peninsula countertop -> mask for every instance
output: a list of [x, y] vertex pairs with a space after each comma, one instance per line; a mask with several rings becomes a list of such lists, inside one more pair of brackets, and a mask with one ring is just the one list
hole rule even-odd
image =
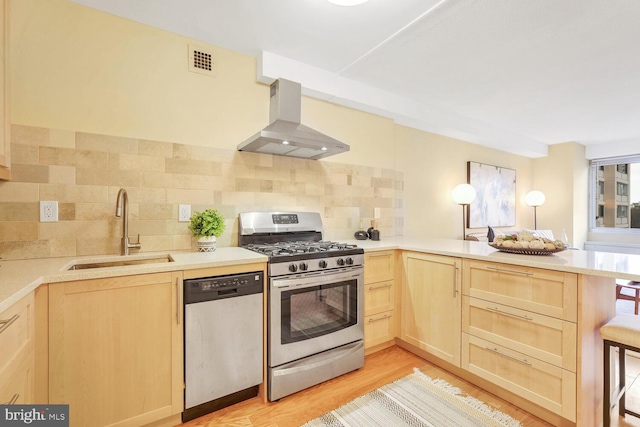
[[[19, 260], [6, 260], [0, 261], [0, 313], [43, 283], [48, 283], [154, 273], [158, 272], [175, 271], [265, 262], [269, 259], [266, 256], [237, 247], [218, 248], [215, 252], [147, 252], [129, 256], [109, 255], [78, 257], [46, 258]], [[107, 262], [127, 260], [143, 260], [168, 255], [172, 260], [171, 262], [153, 263], [122, 266], [74, 270], [68, 270], [72, 265], [99, 262]]]
[[365, 252], [397, 249], [435, 254], [508, 264], [546, 269], [596, 276], [640, 281], [640, 255], [567, 249], [567, 250], [549, 255], [521, 255], [502, 252], [489, 246], [486, 242], [446, 239], [434, 239], [414, 238], [406, 236], [383, 238], [379, 241], [365, 240], [353, 240], [346, 242], [364, 248]]

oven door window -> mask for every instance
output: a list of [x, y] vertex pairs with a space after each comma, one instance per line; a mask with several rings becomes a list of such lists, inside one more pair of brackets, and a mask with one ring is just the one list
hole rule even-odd
[[357, 279], [347, 281], [303, 288], [282, 292], [281, 297], [281, 338], [282, 344], [297, 342], [332, 333], [357, 324]]

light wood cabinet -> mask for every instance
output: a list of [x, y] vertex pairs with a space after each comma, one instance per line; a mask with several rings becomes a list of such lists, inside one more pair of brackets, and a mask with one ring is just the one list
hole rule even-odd
[[463, 302], [462, 367], [470, 372], [479, 376], [542, 407], [571, 421], [576, 421], [577, 325], [577, 274], [470, 260], [463, 260]]
[[0, 65], [0, 179], [6, 180], [10, 179], [10, 118], [9, 79], [9, 0], [0, 0], [0, 25], [3, 25], [0, 29], [0, 59], [2, 62]]
[[141, 426], [179, 414], [183, 408], [183, 373], [182, 272], [170, 272], [49, 284], [49, 404], [70, 404], [71, 426]]
[[364, 326], [365, 336], [365, 349], [371, 349], [375, 346], [377, 350], [392, 345], [395, 337], [395, 294], [396, 290], [395, 283], [395, 251], [379, 251], [365, 254], [364, 275], [365, 290], [364, 294], [365, 312]]
[[2, 349], [2, 357], [0, 357], [0, 404], [13, 403], [17, 404], [32, 403], [34, 386], [33, 378], [34, 362], [34, 328], [33, 293], [30, 293], [7, 309], [0, 313], [0, 349]]
[[403, 252], [403, 272], [402, 285], [400, 339], [456, 366], [460, 367], [461, 323], [461, 260], [457, 258], [410, 252]]

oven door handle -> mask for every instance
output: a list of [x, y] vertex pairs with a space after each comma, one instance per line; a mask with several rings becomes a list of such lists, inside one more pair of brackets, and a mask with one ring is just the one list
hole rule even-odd
[[341, 280], [346, 280], [354, 278], [358, 278], [362, 275], [363, 267], [357, 267], [348, 271], [333, 274], [321, 273], [307, 273], [303, 276], [299, 276], [287, 278], [280, 278], [272, 279], [272, 286], [276, 288], [297, 287], [303, 287], [316, 286], [328, 283], [334, 283]]
[[304, 364], [297, 366], [289, 368], [279, 369], [273, 372], [274, 376], [282, 376], [289, 375], [306, 371], [330, 364], [336, 361], [344, 358], [349, 356], [354, 353], [362, 349], [363, 343], [361, 342], [357, 342], [349, 349], [334, 356], [314, 363]]

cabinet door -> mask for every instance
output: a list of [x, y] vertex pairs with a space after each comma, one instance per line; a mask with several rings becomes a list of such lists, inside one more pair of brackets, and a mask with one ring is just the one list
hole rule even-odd
[[50, 315], [49, 402], [53, 404], [69, 404], [71, 426], [141, 426], [182, 412], [182, 363], [182, 282], [180, 273], [158, 273], [153, 274], [50, 284], [49, 289]]
[[9, 102], [9, 4], [9, 0], [0, 0], [0, 32], [0, 135], [0, 179], [8, 180], [10, 177], [10, 125]]
[[0, 314], [0, 404], [5, 404], [9, 402], [20, 403], [33, 403], [33, 378], [34, 314], [33, 310], [34, 304], [33, 293], [29, 293]]
[[404, 270], [402, 287], [401, 312], [401, 339], [426, 351], [456, 366], [460, 366], [461, 314], [461, 299], [460, 288], [461, 284], [460, 271], [461, 260], [456, 258], [423, 254], [419, 253], [405, 252], [403, 256], [403, 264]]

